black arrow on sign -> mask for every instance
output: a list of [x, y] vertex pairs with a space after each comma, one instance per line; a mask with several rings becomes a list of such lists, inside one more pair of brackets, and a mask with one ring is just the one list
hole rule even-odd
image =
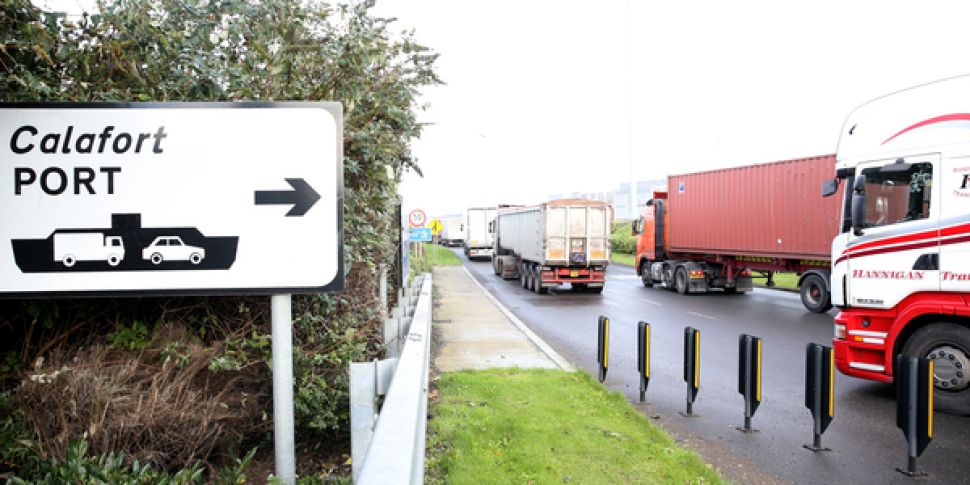
[[302, 216], [320, 199], [320, 195], [302, 178], [289, 178], [285, 179], [294, 190], [290, 191], [254, 191], [254, 200], [256, 205], [283, 204], [294, 204], [286, 216]]

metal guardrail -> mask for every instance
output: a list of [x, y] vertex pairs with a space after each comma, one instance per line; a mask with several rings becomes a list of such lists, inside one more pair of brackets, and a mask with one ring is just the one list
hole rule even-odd
[[[427, 422], [427, 403], [432, 311], [432, 282], [430, 274], [424, 274], [415, 280], [411, 287], [399, 293], [399, 305], [384, 323], [384, 338], [390, 358], [366, 363], [350, 363], [351, 434], [353, 477], [356, 484], [422, 484], [424, 475], [425, 433]], [[378, 398], [384, 396], [384, 402], [378, 411]]]

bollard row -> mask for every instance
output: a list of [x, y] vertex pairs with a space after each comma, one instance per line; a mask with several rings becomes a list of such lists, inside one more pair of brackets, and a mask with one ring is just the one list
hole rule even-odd
[[[896, 380], [897, 426], [903, 431], [908, 445], [908, 460], [906, 468], [896, 468], [899, 472], [911, 477], [921, 477], [927, 474], [917, 468], [916, 460], [925, 450], [933, 436], [933, 362], [929, 359], [898, 355], [896, 359]], [[811, 343], [806, 347], [805, 368], [805, 405], [813, 417], [813, 442], [803, 446], [813, 452], [830, 451], [821, 444], [821, 437], [834, 419], [834, 355], [831, 347]], [[742, 333], [738, 342], [738, 391], [744, 399], [743, 425], [736, 428], [743, 432], [753, 432], [752, 420], [762, 401], [762, 338]], [[684, 380], [687, 385], [686, 408], [680, 415], [687, 417], [696, 417], [693, 407], [700, 389], [700, 330], [688, 326], [684, 330]], [[645, 396], [650, 379], [650, 362], [651, 328], [649, 323], [640, 320], [637, 325], [637, 371], [639, 375], [640, 402], [645, 402]], [[597, 357], [598, 379], [602, 384], [606, 380], [609, 358], [609, 317], [600, 315], [597, 324]]]

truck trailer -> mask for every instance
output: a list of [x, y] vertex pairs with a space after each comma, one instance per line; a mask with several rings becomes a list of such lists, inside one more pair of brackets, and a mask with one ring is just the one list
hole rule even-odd
[[656, 190], [633, 225], [633, 232], [637, 237], [636, 269], [645, 287], [661, 287], [675, 290], [679, 293], [705, 293], [712, 289], [721, 289], [728, 293], [744, 293], [752, 290], [752, 271], [764, 273], [771, 287], [774, 272], [798, 272], [802, 303], [812, 312], [820, 313], [831, 309], [830, 258], [831, 239], [839, 230], [839, 201], [822, 198], [817, 187], [832, 174], [835, 164], [835, 155], [827, 155], [688, 174], [669, 176], [666, 188]]
[[465, 223], [466, 235], [463, 247], [465, 255], [470, 259], [482, 257], [491, 259], [493, 250], [493, 240], [492, 233], [489, 228], [492, 224], [496, 217], [497, 207], [473, 207], [466, 210], [466, 219]]
[[442, 223], [442, 228], [438, 236], [439, 243], [445, 246], [452, 247], [463, 246], [465, 238], [465, 219], [463, 214], [454, 214], [439, 217], [439, 219]]
[[[965, 94], [970, 90], [970, 76], [961, 76], [904, 90], [874, 100], [855, 109], [846, 120], [840, 136], [834, 177], [822, 189], [842, 206], [841, 226], [831, 245], [833, 291], [831, 298], [840, 311], [834, 320], [834, 356], [836, 367], [846, 375], [892, 383], [896, 356], [900, 354], [932, 359], [935, 408], [958, 414], [970, 414], [970, 129], [970, 102]], [[844, 195], [838, 198], [838, 187], [845, 186]]]
[[605, 202], [581, 199], [562, 199], [525, 207], [499, 208], [493, 228], [494, 246], [492, 262], [494, 273], [505, 279], [518, 278], [522, 287], [543, 295], [551, 288], [569, 282], [573, 290], [600, 293], [604, 289], [606, 268], [609, 263], [611, 226], [613, 215], [612, 206]]

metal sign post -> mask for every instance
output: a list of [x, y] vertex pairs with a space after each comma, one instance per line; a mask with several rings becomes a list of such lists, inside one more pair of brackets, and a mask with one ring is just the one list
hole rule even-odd
[[295, 481], [295, 452], [292, 355], [292, 323], [291, 294], [271, 296], [272, 340], [273, 413], [276, 475], [285, 485], [293, 485]]

